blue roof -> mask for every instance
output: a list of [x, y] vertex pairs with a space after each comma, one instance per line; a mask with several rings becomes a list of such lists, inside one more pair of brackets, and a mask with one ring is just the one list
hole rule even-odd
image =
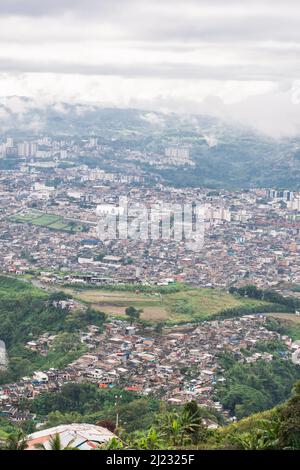
[[83, 242], [81, 243], [96, 245], [99, 243], [99, 240], [93, 239], [85, 239], [81, 241]]

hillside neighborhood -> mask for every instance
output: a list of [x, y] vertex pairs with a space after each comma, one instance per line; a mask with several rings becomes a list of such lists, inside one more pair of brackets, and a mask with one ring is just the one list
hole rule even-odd
[[[258, 361], [272, 361], [273, 354], [255, 351], [251, 355], [244, 353], [260, 343], [279, 339], [282, 343], [282, 357], [287, 360], [291, 360], [291, 355], [296, 352], [300, 355], [300, 342], [293, 343], [290, 338], [265, 329], [266, 315], [247, 315], [234, 319], [205, 322], [198, 326], [191, 325], [169, 328], [160, 334], [156, 333], [150, 328], [144, 331], [138, 326], [131, 326], [126, 322], [119, 320], [112, 320], [107, 324], [104, 332], [99, 334], [99, 327], [90, 325], [87, 332], [81, 332], [81, 340], [87, 347], [89, 351], [62, 370], [54, 369], [36, 371], [32, 377], [24, 377], [17, 383], [0, 386], [0, 414], [16, 423], [32, 418], [27, 410], [20, 407], [23, 399], [32, 399], [44, 392], [58, 392], [64, 384], [89, 382], [97, 384], [99, 388], [125, 390], [141, 395], [153, 395], [175, 405], [180, 405], [193, 399], [201, 406], [215, 409], [228, 419], [230, 414], [214, 398], [217, 384], [223, 383], [225, 379], [219, 361], [219, 353], [230, 352], [241, 362], [252, 363]], [[46, 334], [36, 340], [26, 343], [29, 349], [47, 354], [45, 347], [51, 348], [52, 336]], [[296, 363], [300, 364], [299, 357]]]

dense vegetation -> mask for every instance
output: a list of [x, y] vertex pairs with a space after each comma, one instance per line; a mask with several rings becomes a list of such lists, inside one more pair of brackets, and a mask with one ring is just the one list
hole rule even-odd
[[152, 397], [142, 397], [134, 392], [114, 389], [100, 389], [94, 384], [75, 384], [71, 383], [63, 386], [59, 393], [44, 393], [37, 397], [32, 401], [24, 402], [23, 406], [29, 406], [30, 411], [36, 414], [39, 420], [46, 420], [48, 426], [52, 426], [63, 423], [81, 422], [96, 423], [104, 420], [114, 428], [114, 424], [116, 417], [116, 396], [120, 397], [118, 405], [118, 410], [120, 417], [121, 424], [129, 432], [138, 429], [147, 429], [151, 425], [154, 414], [158, 412], [161, 406], [160, 401]]
[[247, 450], [286, 449], [300, 449], [300, 382], [297, 382], [294, 387], [292, 397], [285, 403], [268, 411], [261, 413], [257, 413], [234, 424], [221, 428], [212, 437], [210, 443], [207, 443], [208, 447], [229, 448]]
[[[0, 276], [0, 338], [6, 343], [9, 359], [9, 367], [7, 371], [0, 373], [0, 383], [12, 382], [20, 377], [31, 373], [37, 368], [62, 367], [78, 357], [85, 351], [84, 346], [80, 343], [77, 332], [79, 328], [83, 328], [88, 324], [93, 323], [103, 327], [105, 318], [103, 314], [89, 310], [77, 312], [70, 312], [66, 309], [61, 308], [57, 302], [66, 299], [66, 295], [60, 292], [49, 295], [27, 283], [8, 277]], [[56, 342], [52, 351], [46, 357], [24, 347], [27, 342], [46, 332], [57, 334]], [[69, 349], [65, 349], [69, 344]]]
[[[288, 401], [277, 407], [265, 412], [252, 415], [238, 422], [212, 430], [207, 429], [204, 425], [203, 418], [207, 418], [207, 410], [198, 406], [194, 401], [188, 403], [184, 406], [171, 409], [164, 408], [150, 413], [152, 418], [143, 428], [134, 428], [134, 423], [141, 423], [141, 414], [139, 410], [140, 399], [133, 396], [124, 396], [125, 408], [119, 414], [124, 417], [128, 407], [133, 406], [134, 412], [130, 415], [135, 417], [131, 422], [131, 429], [126, 429], [122, 426], [114, 431], [114, 422], [106, 419], [97, 423], [112, 429], [121, 439], [114, 438], [107, 444], [102, 446], [101, 449], [115, 450], [122, 449], [145, 449], [149, 450], [162, 449], [224, 449], [247, 450], [294, 449], [300, 450], [300, 381], [294, 387], [292, 396]], [[78, 406], [84, 411], [84, 400], [89, 403], [87, 411], [91, 410], [91, 400], [100, 399], [100, 405], [105, 406], [109, 414], [109, 402], [113, 407], [114, 393], [102, 391], [98, 396], [96, 391], [81, 385], [77, 387], [64, 390], [62, 394], [65, 401], [63, 407]], [[14, 428], [5, 420], [0, 420], [0, 438], [3, 448], [23, 450], [26, 446], [26, 440], [19, 428]], [[49, 415], [48, 425], [72, 422], [81, 418], [81, 414], [71, 413], [63, 415], [57, 412]], [[64, 449], [58, 443], [52, 448], [58, 450]], [[108, 395], [109, 393], [113, 395], [111, 400]], [[152, 399], [144, 398], [150, 403]], [[60, 402], [63, 403], [61, 395]], [[58, 401], [55, 406], [59, 405]]]
[[231, 413], [239, 419], [259, 411], [268, 409], [284, 401], [290, 394], [295, 380], [300, 379], [300, 366], [295, 365], [289, 361], [280, 357], [284, 351], [278, 351], [276, 344], [259, 345], [257, 350], [271, 352], [274, 356], [273, 360], [269, 362], [259, 360], [254, 363], [246, 363], [238, 362], [233, 355], [226, 353], [220, 354], [220, 364], [225, 369], [224, 376], [226, 380], [224, 384], [217, 387], [217, 396], [225, 408], [229, 409]]
[[300, 381], [294, 388], [294, 394], [286, 403], [269, 411], [253, 415], [238, 422], [215, 430], [209, 430], [203, 427], [202, 420], [202, 409], [194, 402], [187, 403], [183, 408], [161, 414], [148, 431], [141, 433], [134, 433], [130, 435], [122, 435], [123, 442], [118, 444], [117, 442], [112, 443], [118, 448], [161, 449], [224, 449], [247, 450], [286, 449], [300, 449]]
[[296, 298], [290, 297], [285, 297], [278, 293], [272, 290], [267, 290], [259, 289], [254, 285], [249, 285], [240, 288], [232, 287], [228, 290], [232, 294], [237, 294], [240, 296], [261, 300], [276, 304], [285, 306], [288, 309], [286, 310], [294, 313], [297, 308], [300, 308], [300, 300]]
[[300, 322], [298, 323], [297, 323], [287, 320], [270, 317], [267, 321], [266, 327], [271, 330], [274, 331], [278, 332], [279, 334], [288, 336], [294, 340], [294, 341], [299, 340], [300, 340]]

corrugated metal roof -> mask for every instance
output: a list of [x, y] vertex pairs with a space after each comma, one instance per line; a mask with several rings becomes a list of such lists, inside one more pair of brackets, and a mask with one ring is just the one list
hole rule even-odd
[[73, 447], [77, 447], [83, 450], [90, 450], [99, 444], [107, 442], [112, 438], [116, 436], [107, 429], [102, 427], [90, 424], [81, 424], [73, 423], [75, 424], [63, 425], [50, 428], [33, 433], [28, 436], [28, 442], [29, 448], [34, 448], [35, 442], [43, 443], [47, 450], [51, 448], [49, 442], [51, 438], [58, 434], [60, 437], [63, 448], [69, 445]]

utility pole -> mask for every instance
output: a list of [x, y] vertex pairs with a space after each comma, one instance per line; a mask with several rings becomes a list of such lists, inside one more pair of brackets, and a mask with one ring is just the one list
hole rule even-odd
[[122, 398], [122, 396], [120, 395], [116, 395], [115, 397], [115, 401], [116, 417], [116, 423], [115, 428], [117, 431], [119, 424], [119, 404]]

